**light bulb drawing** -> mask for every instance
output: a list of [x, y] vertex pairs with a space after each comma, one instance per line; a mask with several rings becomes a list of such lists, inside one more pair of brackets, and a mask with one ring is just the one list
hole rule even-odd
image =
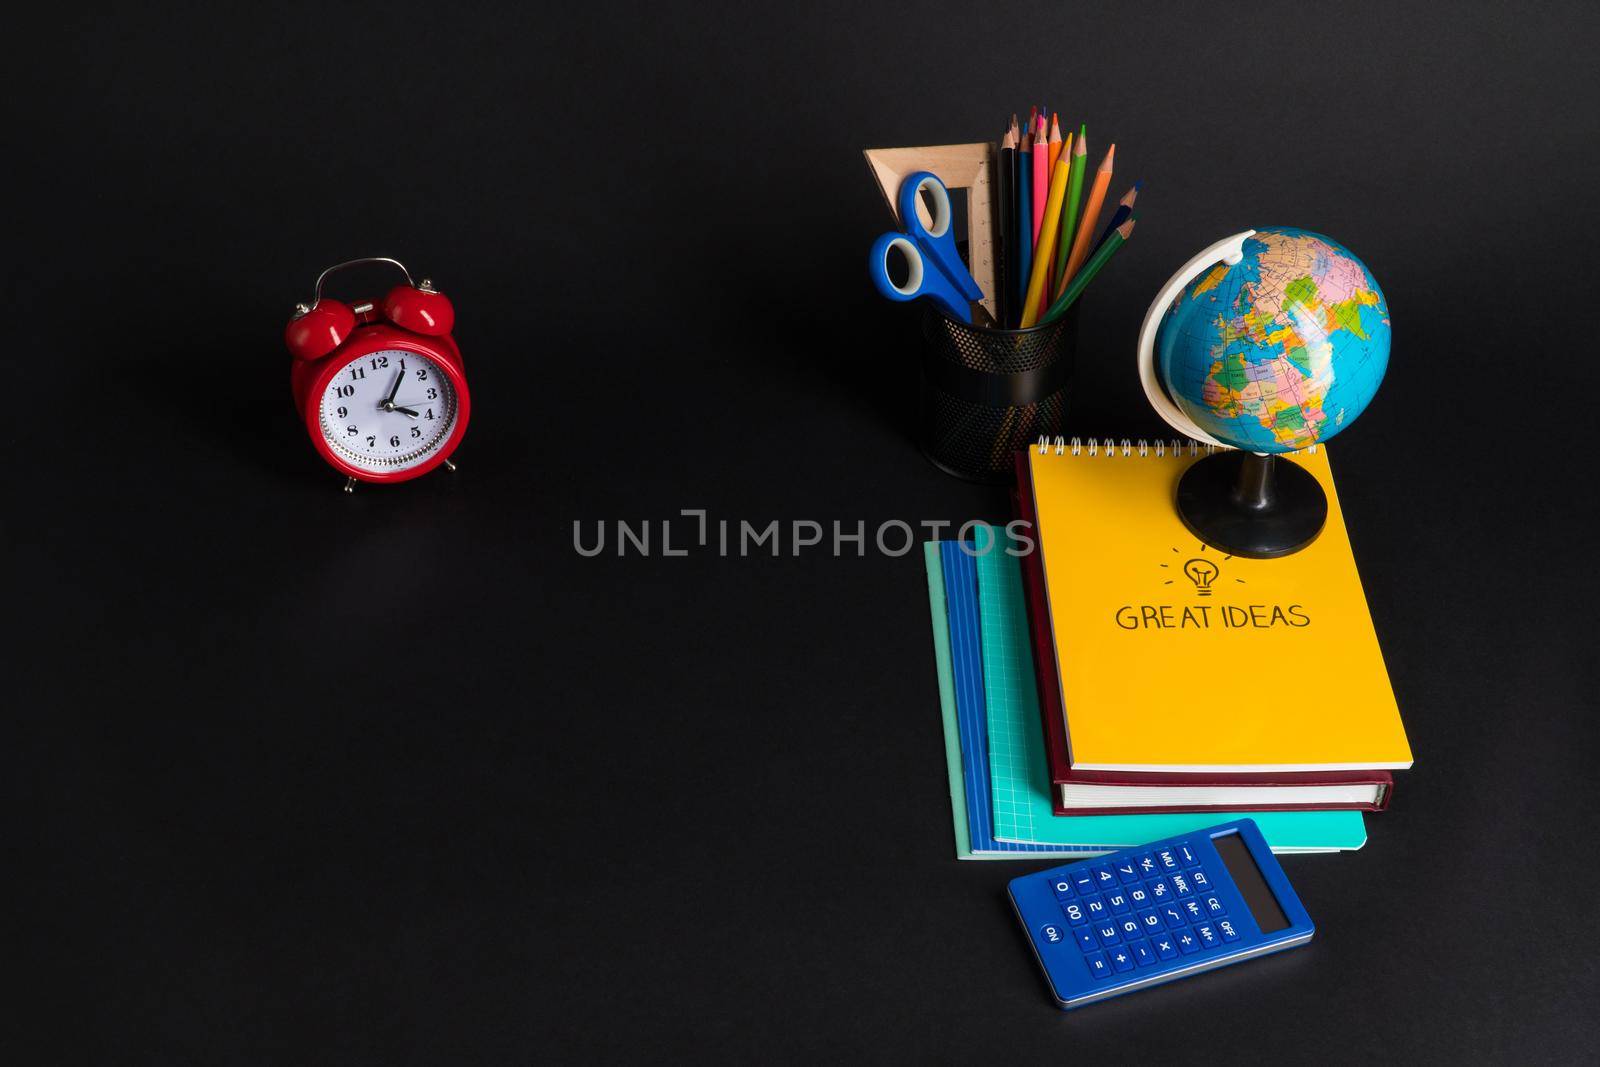
[[1183, 565], [1183, 572], [1195, 585], [1199, 596], [1211, 596], [1211, 584], [1218, 576], [1220, 571], [1217, 565], [1208, 560], [1200, 558], [1192, 558]]

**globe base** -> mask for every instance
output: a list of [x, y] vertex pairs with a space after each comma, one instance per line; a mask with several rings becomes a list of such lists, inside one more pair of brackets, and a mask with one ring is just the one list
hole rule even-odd
[[1298, 552], [1314, 542], [1324, 526], [1328, 510], [1326, 495], [1314, 475], [1291, 462], [1247, 451], [1225, 451], [1197, 461], [1182, 475], [1177, 488], [1177, 510], [1185, 526], [1205, 544], [1235, 556], [1259, 559], [1279, 558]]

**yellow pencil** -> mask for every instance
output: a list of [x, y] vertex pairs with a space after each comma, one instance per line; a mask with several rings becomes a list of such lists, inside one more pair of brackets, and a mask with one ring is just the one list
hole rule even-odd
[[1114, 142], [1108, 150], [1104, 159], [1097, 172], [1081, 217], [1060, 287], [1065, 288], [1090, 252], [1089, 243], [1095, 233], [1095, 226], [1112, 176], [1115, 147]]
[[1071, 168], [1066, 166], [1057, 166], [1052, 175], [1037, 248], [1035, 252], [1029, 284], [1023, 305], [1023, 312], [1020, 324], [1022, 329], [1035, 325], [1047, 297], [1046, 286], [1053, 269], [1055, 244], [1058, 235], [1062, 203], [1064, 199]]

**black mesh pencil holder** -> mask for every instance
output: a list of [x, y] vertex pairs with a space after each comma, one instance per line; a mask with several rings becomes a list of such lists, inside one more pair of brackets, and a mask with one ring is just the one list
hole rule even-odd
[[1048, 326], [1014, 330], [992, 329], [960, 323], [927, 304], [923, 319], [924, 346], [921, 359], [921, 445], [929, 460], [944, 471], [969, 480], [1000, 483], [1014, 478], [1014, 454], [1044, 435], [1059, 435], [1063, 422], [1066, 388], [1072, 367], [1076, 332], [1076, 307]]

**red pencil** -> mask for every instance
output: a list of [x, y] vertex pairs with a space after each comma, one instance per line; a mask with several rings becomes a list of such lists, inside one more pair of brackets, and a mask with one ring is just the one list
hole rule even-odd
[[1031, 157], [1032, 171], [1032, 232], [1033, 244], [1037, 248], [1044, 217], [1044, 211], [1049, 189], [1049, 154], [1045, 121], [1042, 114], [1037, 117], [1034, 142], [1035, 148]]

